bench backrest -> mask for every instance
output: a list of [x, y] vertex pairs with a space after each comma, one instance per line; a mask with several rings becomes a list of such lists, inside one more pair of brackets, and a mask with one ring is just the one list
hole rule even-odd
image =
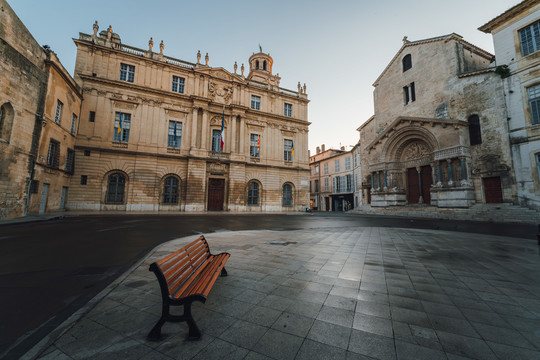
[[185, 246], [173, 253], [163, 258], [152, 265], [156, 264], [164, 277], [168, 290], [168, 294], [172, 296], [177, 293], [182, 293], [191, 283], [197, 276], [203, 267], [202, 267], [210, 256], [210, 252], [208, 244], [204, 236], [200, 236], [198, 239]]

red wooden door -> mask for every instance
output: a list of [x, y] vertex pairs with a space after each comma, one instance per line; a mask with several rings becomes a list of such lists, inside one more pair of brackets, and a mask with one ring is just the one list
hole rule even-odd
[[210, 211], [218, 211], [223, 210], [224, 197], [225, 181], [224, 179], [216, 179], [210, 178], [208, 185], [208, 200], [207, 209]]
[[433, 182], [432, 179], [432, 170], [431, 166], [425, 166], [421, 168], [421, 173], [422, 191], [423, 203], [428, 204], [430, 204], [430, 189]]
[[489, 177], [487, 178], [483, 178], [484, 191], [486, 203], [502, 203], [503, 201], [502, 189], [500, 177]]
[[418, 173], [416, 169], [417, 168], [409, 168], [407, 171], [407, 184], [408, 188], [407, 195], [407, 199], [409, 203], [418, 203], [419, 201], [419, 184]]

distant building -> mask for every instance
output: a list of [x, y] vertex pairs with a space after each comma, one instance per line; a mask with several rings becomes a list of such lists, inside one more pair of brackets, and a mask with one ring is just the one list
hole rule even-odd
[[540, 3], [536, 0], [526, 0], [510, 9], [478, 29], [484, 32], [493, 34], [493, 38], [496, 58], [497, 71], [504, 77], [503, 83], [508, 113], [508, 123], [517, 187], [517, 200], [520, 205], [532, 208], [540, 209]]
[[369, 191], [369, 196], [364, 197], [364, 201], [374, 206], [389, 206], [411, 204], [428, 204], [442, 208], [469, 207], [476, 203], [516, 202], [516, 186], [508, 136], [508, 128], [503, 83], [494, 65], [493, 55], [467, 42], [456, 33], [412, 42], [405, 37], [401, 48], [375, 82], [374, 99], [375, 115], [359, 127], [362, 158], [362, 171], [364, 190]]
[[261, 51], [250, 56], [247, 74], [235, 64], [234, 74], [220, 67], [210, 67], [208, 53], [203, 59], [199, 51], [195, 64], [165, 55], [163, 41], [155, 47], [152, 38], [146, 50], [124, 44], [111, 27], [100, 32], [96, 21], [93, 34], [81, 34], [75, 41], [77, 48], [75, 79], [83, 90], [84, 100], [82, 104], [79, 129], [75, 151], [76, 165], [67, 204], [70, 209], [134, 211], [207, 211], [218, 210], [244, 212], [300, 211], [309, 206], [309, 186], [307, 98], [305, 85], [294, 91], [280, 87], [280, 76], [273, 73], [273, 57]]
[[344, 146], [340, 150], [332, 149], [325, 150], [325, 144], [321, 147], [318, 147], [315, 155], [310, 156], [310, 166], [311, 170], [310, 185], [310, 202], [312, 210], [323, 211], [348, 211], [355, 207], [354, 191], [355, 187], [354, 164], [354, 151], [346, 151]]
[[65, 207], [71, 175], [74, 170], [74, 150], [82, 95], [81, 90], [64, 68], [54, 53], [47, 47], [41, 47], [18, 18], [6, 1], [0, 0], [0, 63], [0, 135], [0, 218], [8, 218], [22, 216], [29, 212], [40, 213], [55, 210], [60, 210]]

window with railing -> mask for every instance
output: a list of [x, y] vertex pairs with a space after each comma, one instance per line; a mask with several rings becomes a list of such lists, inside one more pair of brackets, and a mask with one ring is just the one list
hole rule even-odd
[[168, 142], [167, 146], [170, 148], [180, 148], [181, 144], [182, 124], [181, 122], [173, 121], [169, 121], [168, 138]]
[[57, 140], [50, 139], [49, 147], [48, 151], [47, 160], [47, 165], [51, 167], [57, 168], [59, 167], [60, 149], [60, 144]]
[[129, 140], [131, 114], [116, 112], [115, 119], [113, 140], [120, 142], [128, 142]]

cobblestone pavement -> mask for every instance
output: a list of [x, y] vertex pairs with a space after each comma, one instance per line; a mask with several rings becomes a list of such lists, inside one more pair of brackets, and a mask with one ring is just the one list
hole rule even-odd
[[540, 272], [539, 251], [536, 241], [515, 238], [430, 230], [353, 227], [349, 228], [327, 228], [320, 230], [219, 232], [206, 235], [213, 253], [226, 251], [232, 254], [226, 266], [229, 275], [218, 279], [205, 304], [193, 303], [193, 315], [204, 336], [200, 341], [186, 341], [187, 327], [186, 323], [166, 323], [163, 327], [165, 339], [160, 342], [147, 342], [146, 335], [160, 316], [161, 301], [157, 279], [148, 269], [149, 264], [196, 238], [195, 236], [174, 240], [160, 246], [29, 352], [24, 358], [60, 359], [406, 359], [540, 359]]

